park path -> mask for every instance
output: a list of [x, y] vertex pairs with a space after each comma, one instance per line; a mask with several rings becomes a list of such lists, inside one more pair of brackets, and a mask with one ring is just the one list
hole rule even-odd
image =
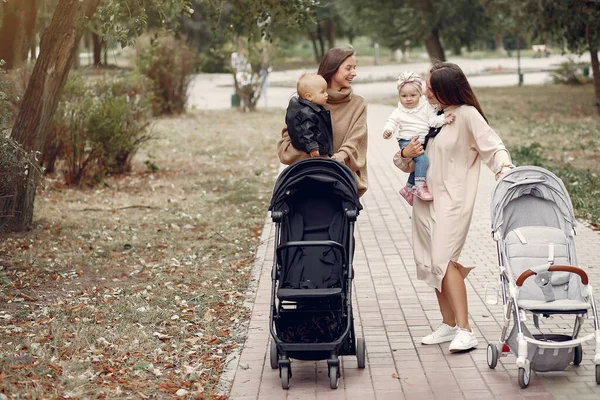
[[[394, 84], [400, 72], [410, 70], [425, 76], [432, 65], [427, 61], [401, 64], [357, 66], [358, 75], [353, 84], [353, 89], [368, 101], [396, 96], [397, 92]], [[518, 82], [516, 57], [478, 60], [451, 57], [448, 61], [457, 63], [464, 71], [473, 87], [517, 86]], [[221, 109], [231, 107], [231, 96], [234, 92], [232, 75], [226, 74], [198, 74], [193, 78], [190, 87], [188, 106], [193, 109]], [[269, 76], [265, 89], [258, 104], [259, 108], [276, 107], [284, 107], [288, 104], [290, 96], [294, 94], [296, 80], [304, 70], [273, 71]], [[589, 52], [580, 56], [572, 55], [556, 55], [546, 58], [521, 58], [520, 63], [525, 85], [538, 85], [549, 81], [549, 71], [556, 68], [571, 57], [577, 62], [590, 62]]]
[[[592, 343], [584, 344], [584, 360], [579, 367], [569, 367], [565, 372], [533, 373], [529, 389], [519, 389], [514, 356], [502, 357], [495, 370], [488, 369], [486, 358], [486, 344], [499, 339], [502, 305], [488, 305], [484, 302], [485, 284], [495, 280], [497, 267], [496, 246], [490, 235], [490, 196], [494, 183], [493, 174], [483, 168], [472, 225], [460, 261], [466, 265], [476, 265], [467, 282], [471, 321], [479, 339], [479, 349], [464, 354], [449, 354], [448, 344], [426, 346], [420, 345], [420, 338], [438, 325], [440, 317], [433, 291], [422, 282], [417, 280], [411, 247], [411, 229], [410, 208], [397, 192], [406, 180], [406, 175], [392, 165], [391, 159], [397, 144], [381, 139], [382, 127], [393, 107], [381, 105], [370, 105], [368, 110], [369, 142], [369, 190], [361, 200], [364, 208], [359, 217], [355, 231], [356, 243], [354, 293], [355, 326], [358, 336], [365, 337], [367, 345], [367, 368], [358, 370], [355, 357], [342, 357], [342, 377], [337, 391], [329, 388], [326, 362], [293, 361], [289, 391], [282, 389], [277, 370], [270, 369], [268, 352], [269, 338], [270, 273], [273, 260], [274, 227], [269, 217], [265, 222], [261, 245], [258, 250], [248, 298], [252, 312], [247, 339], [241, 352], [231, 356], [220, 385], [232, 400], [312, 399], [419, 399], [567, 399], [580, 400], [600, 398], [600, 387], [595, 384]], [[580, 223], [576, 243], [580, 264], [588, 269], [591, 283], [600, 282], [600, 267], [597, 256], [600, 252], [600, 235]], [[555, 317], [545, 325], [556, 332], [569, 332], [573, 321]], [[589, 319], [584, 325], [583, 334], [594, 330]]]

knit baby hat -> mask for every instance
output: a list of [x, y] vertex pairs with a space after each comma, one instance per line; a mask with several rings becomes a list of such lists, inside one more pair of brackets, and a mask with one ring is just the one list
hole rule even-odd
[[421, 96], [423, 92], [423, 89], [421, 80], [420, 75], [414, 72], [406, 71], [408, 72], [401, 73], [398, 78], [397, 82], [397, 88], [399, 92], [405, 84], [412, 84], [418, 91]]

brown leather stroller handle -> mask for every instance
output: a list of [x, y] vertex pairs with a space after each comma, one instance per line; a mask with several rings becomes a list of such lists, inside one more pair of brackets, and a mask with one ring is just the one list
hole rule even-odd
[[[562, 265], [554, 265], [549, 267], [549, 271], [561, 271], [574, 273], [578, 274], [581, 278], [582, 284], [587, 285], [588, 283], [588, 277], [586, 273], [580, 268], [574, 266]], [[520, 274], [521, 275], [517, 278], [516, 283], [517, 287], [521, 287], [524, 281], [531, 276], [536, 275], [536, 272], [529, 269]]]

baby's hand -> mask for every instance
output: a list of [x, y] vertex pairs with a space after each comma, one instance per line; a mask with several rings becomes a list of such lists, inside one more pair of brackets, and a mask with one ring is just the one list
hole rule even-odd
[[321, 156], [320, 155], [318, 147], [317, 149], [315, 149], [310, 152], [310, 157], [312, 158]]
[[383, 133], [383, 138], [385, 139], [389, 139], [391, 137], [392, 133], [390, 130], [385, 130]]
[[456, 118], [454, 114], [450, 113], [446, 113], [448, 114], [445, 114], [445, 120], [446, 124], [451, 124], [455, 119]]

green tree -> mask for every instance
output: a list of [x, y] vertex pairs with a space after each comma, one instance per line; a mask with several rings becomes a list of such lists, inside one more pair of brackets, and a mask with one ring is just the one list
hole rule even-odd
[[314, 10], [314, 14], [307, 14], [305, 19], [304, 30], [305, 28], [311, 41], [316, 62], [318, 63], [324, 55], [327, 50], [335, 46], [336, 36], [347, 36], [352, 40], [355, 34], [348, 22], [343, 13], [343, 8], [340, 3], [333, 0], [322, 1], [317, 4]]
[[569, 51], [581, 54], [586, 50], [590, 52], [591, 63], [596, 101], [596, 105], [600, 115], [600, 67], [598, 55], [600, 44], [600, 0], [526, 0], [524, 5], [535, 36], [543, 40], [552, 40], [565, 43]]
[[524, 27], [525, 19], [521, 5], [513, 0], [480, 0], [490, 21], [489, 27], [494, 37], [496, 51], [500, 53], [505, 53], [504, 42], [504, 38], [508, 36], [511, 37], [517, 37], [524, 33]]
[[271, 69], [271, 65], [279, 35], [289, 29], [298, 30], [313, 13], [317, 2], [313, 0], [282, 1], [278, 0], [230, 0], [226, 3], [221, 3], [219, 8], [212, 3], [206, 3], [212, 5], [213, 20], [219, 21], [221, 15], [228, 11], [227, 15], [231, 23], [221, 32], [226, 38], [231, 38], [234, 43], [231, 65], [236, 93], [241, 101], [241, 108], [245, 111], [251, 111], [255, 109]]
[[[123, 46], [133, 43], [138, 36], [146, 30], [150, 21], [157, 21], [164, 24], [178, 20], [181, 15], [189, 12], [192, 0], [59, 0], [51, 19], [41, 38], [40, 52], [23, 98], [20, 109], [11, 132], [11, 138], [21, 145], [25, 152], [40, 152], [45, 144], [49, 125], [68, 75], [82, 35], [91, 18], [96, 14], [101, 32]], [[256, 30], [257, 22], [262, 22], [258, 33], [268, 37], [272, 21], [292, 20], [298, 15], [298, 11], [307, 7], [311, 0], [290, 2], [280, 2], [276, 0], [231, 0], [234, 10], [231, 29], [247, 30], [252, 35]], [[32, 221], [36, 186], [23, 181], [16, 191], [16, 196], [0, 199], [0, 216], [13, 216], [8, 223], [9, 229], [20, 231], [27, 229]], [[213, 6], [218, 17], [219, 7]], [[212, 5], [216, 3], [206, 2]]]
[[343, 2], [355, 12], [355, 21], [362, 20], [362, 29], [375, 35], [379, 42], [391, 48], [402, 48], [407, 41], [414, 45], [424, 44], [431, 60], [446, 60], [444, 44], [458, 52], [462, 46], [469, 46], [481, 38], [485, 32], [485, 27], [488, 20], [480, 0], [338, 0]]

